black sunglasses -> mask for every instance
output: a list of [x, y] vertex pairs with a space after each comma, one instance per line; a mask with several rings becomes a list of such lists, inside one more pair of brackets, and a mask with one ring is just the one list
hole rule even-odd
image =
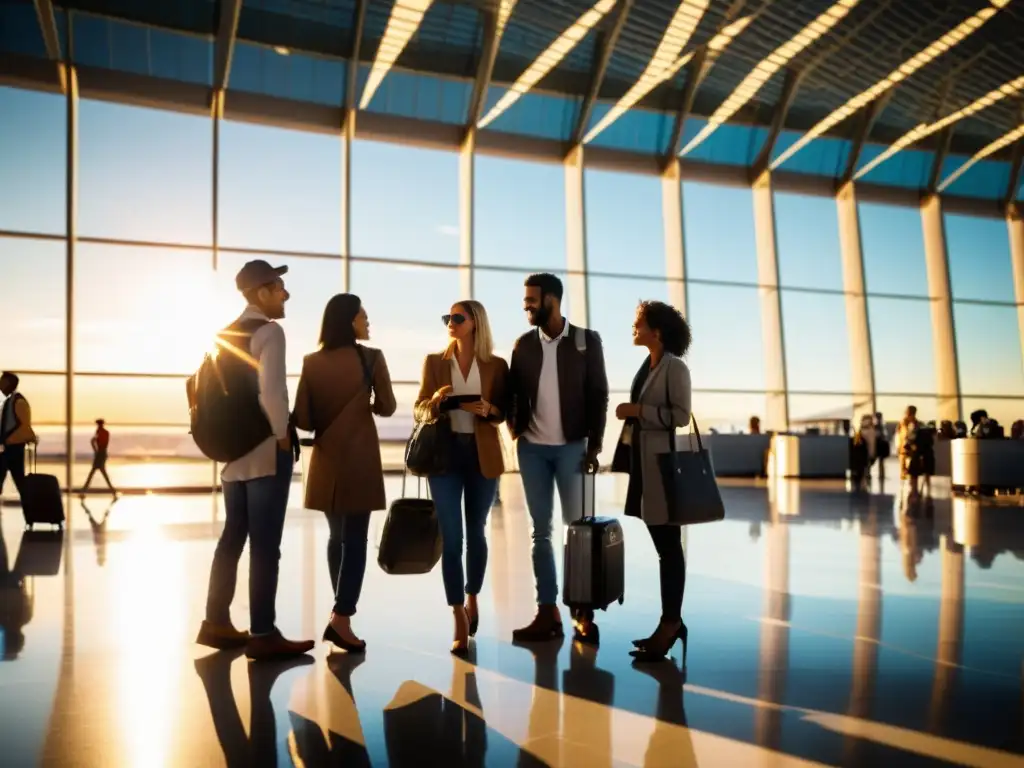
[[442, 323], [447, 326], [450, 323], [456, 325], [460, 325], [467, 321], [466, 315], [459, 313], [454, 314], [446, 314], [442, 316]]

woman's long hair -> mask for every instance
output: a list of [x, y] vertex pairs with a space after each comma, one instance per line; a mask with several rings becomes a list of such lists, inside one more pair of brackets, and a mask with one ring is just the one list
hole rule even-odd
[[361, 299], [353, 294], [344, 293], [333, 296], [328, 302], [324, 311], [319, 341], [322, 350], [331, 350], [355, 346], [357, 341], [353, 324], [362, 307]]
[[463, 308], [468, 316], [474, 323], [475, 328], [474, 345], [474, 353], [477, 360], [484, 363], [489, 362], [493, 356], [493, 337], [486, 309], [480, 302], [473, 300], [465, 300], [457, 302], [457, 306]]

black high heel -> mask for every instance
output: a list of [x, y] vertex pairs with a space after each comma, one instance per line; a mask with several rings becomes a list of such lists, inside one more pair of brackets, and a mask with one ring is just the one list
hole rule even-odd
[[365, 653], [366, 649], [366, 642], [362, 641], [358, 644], [354, 644], [344, 640], [337, 632], [334, 627], [329, 624], [324, 631], [322, 640], [325, 642], [329, 642], [348, 653], [356, 654]]
[[475, 637], [479, 626], [479, 614], [469, 619], [469, 627], [468, 631], [469, 637]]
[[651, 662], [668, 660], [668, 655], [677, 640], [681, 641], [683, 649], [682, 669], [686, 670], [686, 663], [688, 640], [688, 630], [685, 623], [681, 623], [679, 628], [669, 639], [664, 648], [653, 647], [653, 642], [629, 652], [637, 662]]

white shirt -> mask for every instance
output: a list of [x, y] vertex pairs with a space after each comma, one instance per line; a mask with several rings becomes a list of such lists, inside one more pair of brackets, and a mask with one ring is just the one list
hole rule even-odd
[[549, 337], [542, 329], [538, 330], [543, 356], [542, 366], [539, 381], [537, 399], [533, 409], [530, 426], [525, 434], [529, 442], [540, 445], [564, 445], [566, 441], [562, 423], [557, 356], [560, 343], [567, 337], [569, 329], [569, 321], [564, 319], [564, 325], [560, 334], [554, 338]]
[[270, 320], [258, 309], [250, 305], [241, 316], [241, 320], [261, 319], [268, 322], [251, 336], [250, 355], [259, 362], [259, 398], [260, 404], [270, 423], [273, 434], [249, 453], [241, 458], [224, 466], [221, 477], [223, 482], [240, 482], [275, 475], [277, 470], [277, 441], [289, 436], [289, 403], [286, 373], [286, 344], [284, 331], [280, 325]]
[[[464, 378], [456, 356], [454, 354], [451, 359], [452, 373], [452, 395], [481, 395], [481, 381], [477, 362], [475, 358], [472, 362], [468, 377]], [[475, 433], [475, 415], [457, 408], [450, 413], [452, 428], [455, 433], [471, 434]]]

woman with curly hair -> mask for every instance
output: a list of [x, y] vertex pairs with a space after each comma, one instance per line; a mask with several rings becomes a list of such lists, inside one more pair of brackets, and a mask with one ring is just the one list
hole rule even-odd
[[633, 642], [638, 647], [630, 653], [639, 661], [664, 660], [677, 640], [682, 642], [684, 668], [688, 633], [681, 616], [685, 577], [685, 566], [680, 524], [672, 522], [656, 456], [668, 451], [670, 433], [674, 436], [674, 428], [688, 425], [691, 418], [691, 383], [689, 369], [682, 359], [692, 342], [689, 325], [678, 310], [663, 302], [645, 301], [639, 305], [633, 327], [634, 345], [647, 347], [649, 354], [634, 378], [629, 402], [617, 406], [616, 417], [625, 422], [611, 470], [630, 474], [624, 514], [641, 518], [646, 524], [659, 557], [662, 616], [658, 627], [650, 637]]

